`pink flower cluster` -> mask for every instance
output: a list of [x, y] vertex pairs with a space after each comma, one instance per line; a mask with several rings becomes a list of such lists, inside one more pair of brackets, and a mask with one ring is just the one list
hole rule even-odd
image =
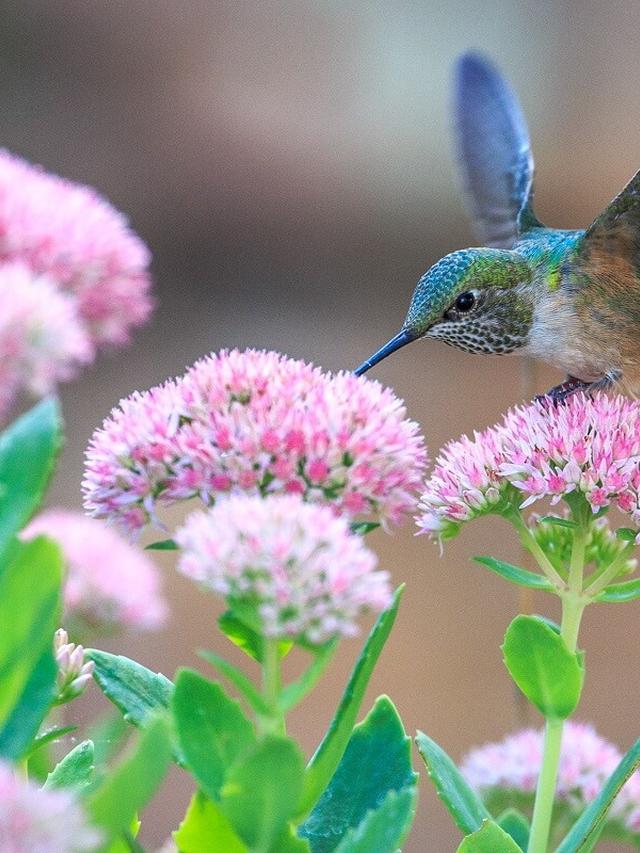
[[87, 853], [101, 849], [101, 834], [89, 826], [80, 806], [72, 793], [67, 790], [44, 789], [20, 778], [9, 764], [0, 761], [0, 850], [4, 853]]
[[456, 533], [461, 523], [488, 512], [499, 512], [510, 502], [527, 506], [542, 498], [549, 498], [553, 504], [574, 491], [582, 493], [594, 512], [613, 505], [630, 515], [633, 525], [640, 526], [640, 403], [618, 396], [575, 394], [558, 407], [539, 401], [509, 410], [501, 423], [469, 438], [465, 436], [447, 445], [436, 461], [419, 504], [421, 512], [416, 521], [422, 530], [445, 538]]
[[[500, 792], [534, 795], [541, 766], [543, 739], [543, 730], [526, 729], [507, 737], [501, 742], [488, 744], [473, 750], [463, 759], [460, 769], [467, 781], [485, 798], [490, 798], [493, 793]], [[577, 815], [595, 798], [622, 758], [617, 748], [599, 736], [591, 725], [570, 721], [564, 727], [557, 782], [556, 801], [564, 803]], [[616, 799], [609, 814], [609, 819], [623, 821], [629, 832], [640, 833], [640, 773], [636, 773], [626, 784]]]
[[306, 504], [299, 495], [277, 495], [266, 498], [238, 495], [221, 501], [209, 511], [193, 513], [175, 536], [183, 550], [178, 563], [179, 570], [185, 575], [224, 597], [232, 609], [237, 606], [254, 611], [260, 629], [267, 637], [299, 639], [318, 645], [336, 636], [351, 636], [357, 633], [357, 619], [363, 612], [383, 610], [392, 601], [388, 572], [376, 571], [376, 556], [364, 546], [361, 536], [352, 534], [344, 518], [336, 517], [329, 507]]
[[86, 509], [94, 516], [111, 519], [133, 532], [155, 518], [156, 506], [196, 496], [209, 506], [218, 495], [241, 491], [250, 494], [297, 493], [309, 501], [327, 503], [348, 516], [368, 516], [396, 523], [413, 507], [427, 456], [417, 424], [405, 418], [404, 404], [388, 388], [348, 373], [328, 374], [310, 365], [273, 352], [232, 350], [210, 355], [196, 363], [180, 378], [123, 400], [93, 437], [88, 450], [84, 488]]
[[162, 594], [160, 580], [155, 564], [146, 554], [130, 544], [102, 522], [68, 510], [54, 509], [45, 512], [34, 519], [23, 532], [25, 539], [44, 534], [58, 543], [65, 559], [67, 570], [64, 589], [65, 619], [94, 627], [106, 629], [120, 628], [138, 630], [156, 629], [164, 623], [168, 613], [168, 607]]
[[95, 667], [94, 661], [86, 660], [83, 646], [69, 642], [68, 633], [60, 627], [54, 635], [54, 655], [58, 667], [57, 682], [57, 704], [63, 704], [82, 694], [91, 680]]
[[0, 149], [0, 297], [3, 307], [0, 328], [1, 386], [0, 417], [5, 417], [20, 391], [40, 395], [53, 389], [56, 383], [71, 378], [80, 366], [94, 359], [97, 348], [105, 344], [122, 344], [127, 341], [130, 329], [146, 321], [151, 308], [148, 271], [149, 253], [144, 244], [130, 231], [124, 218], [93, 190], [51, 175], [6, 151]]

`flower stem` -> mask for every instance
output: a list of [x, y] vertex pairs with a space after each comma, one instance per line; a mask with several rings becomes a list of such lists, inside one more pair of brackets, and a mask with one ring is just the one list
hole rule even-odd
[[[528, 853], [546, 853], [547, 849], [553, 811], [564, 720], [550, 717], [546, 721], [541, 768], [537, 786], [528, 849]], [[570, 652], [576, 653], [580, 623], [585, 606], [588, 602], [582, 592], [586, 540], [587, 536], [587, 524], [582, 524], [575, 530], [568, 579], [568, 589], [561, 595], [562, 605], [562, 617], [560, 634]]]
[[537, 541], [522, 517], [519, 511], [515, 511], [507, 516], [509, 520], [513, 523], [519, 533], [522, 546], [533, 555], [542, 571], [551, 583], [558, 589], [563, 589], [565, 586], [565, 582], [553, 565]]
[[284, 715], [280, 708], [279, 702], [281, 689], [281, 663], [277, 639], [264, 639], [262, 668], [263, 680], [263, 697], [270, 711], [268, 715], [263, 716], [259, 719], [261, 734], [286, 734]]

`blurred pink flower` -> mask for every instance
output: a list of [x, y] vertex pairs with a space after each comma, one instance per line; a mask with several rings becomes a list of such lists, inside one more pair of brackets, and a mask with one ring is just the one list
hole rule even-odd
[[448, 445], [437, 459], [420, 501], [417, 522], [423, 531], [446, 537], [454, 534], [461, 523], [488, 512], [500, 511], [509, 500], [523, 507], [548, 497], [552, 504], [574, 491], [582, 493], [594, 512], [612, 505], [629, 514], [634, 525], [640, 526], [640, 404], [622, 397], [597, 394], [591, 397], [576, 393], [557, 408], [542, 400], [510, 410], [498, 425], [476, 434], [470, 439], [464, 436]]
[[67, 790], [44, 789], [18, 778], [13, 768], [7, 763], [0, 761], [0, 852], [5, 853], [87, 853], [101, 848], [101, 834], [95, 829], [90, 827], [75, 796]]
[[175, 536], [182, 549], [177, 568], [185, 575], [223, 596], [232, 607], [254, 608], [264, 634], [269, 637], [301, 638], [313, 644], [322, 643], [335, 636], [351, 636], [357, 633], [357, 618], [367, 610], [380, 611], [390, 603], [391, 595], [388, 572], [376, 571], [377, 558], [365, 546], [361, 537], [350, 532], [347, 522], [333, 513], [329, 507], [305, 504], [299, 495], [277, 495], [266, 498], [239, 495], [220, 501], [212, 510], [193, 513]]
[[93, 437], [88, 450], [84, 488], [86, 509], [94, 516], [110, 518], [133, 532], [155, 517], [156, 505], [197, 496], [209, 506], [218, 494], [241, 491], [251, 494], [300, 493], [308, 501], [332, 504], [336, 511], [352, 516], [367, 515], [397, 524], [413, 507], [427, 456], [417, 424], [405, 418], [405, 406], [388, 388], [348, 373], [328, 374], [308, 364], [272, 352], [232, 350], [211, 355], [197, 362], [180, 378], [123, 400]]
[[[534, 795], [540, 770], [543, 740], [543, 730], [525, 729], [507, 737], [503, 741], [487, 744], [470, 752], [459, 765], [463, 776], [485, 799], [498, 792]], [[617, 748], [599, 736], [590, 724], [569, 721], [564, 726], [555, 802], [564, 802], [577, 816], [595, 798], [622, 758]], [[608, 818], [623, 821], [631, 832], [640, 831], [640, 772], [631, 777], [614, 802]]]
[[103, 523], [72, 511], [53, 508], [36, 517], [23, 532], [24, 539], [44, 534], [59, 544], [68, 568], [64, 588], [65, 618], [74, 618], [95, 627], [146, 630], [158, 628], [164, 623], [169, 610], [162, 595], [159, 575], [155, 565], [145, 553], [129, 543]]
[[93, 348], [86, 332], [77, 315], [74, 297], [60, 291], [48, 276], [34, 274], [23, 262], [0, 263], [0, 389], [0, 420], [6, 417], [17, 397], [24, 392], [40, 397], [55, 389], [56, 383], [72, 378], [80, 366], [92, 360]]
[[6, 151], [0, 149], [0, 261], [22, 260], [37, 274], [45, 273], [60, 287], [76, 296], [79, 315], [95, 345], [125, 343], [128, 339], [130, 329], [145, 322], [151, 309], [148, 268], [150, 257], [146, 246], [129, 228], [125, 218], [94, 190], [47, 173]]

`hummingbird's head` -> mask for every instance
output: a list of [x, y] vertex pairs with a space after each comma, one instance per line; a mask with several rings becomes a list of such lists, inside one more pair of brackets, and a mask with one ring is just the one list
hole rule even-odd
[[415, 289], [405, 321], [400, 332], [366, 361], [359, 366], [355, 372], [360, 375], [391, 353], [412, 341], [422, 338], [437, 338], [466, 352], [501, 354], [510, 353], [526, 344], [533, 318], [532, 269], [522, 256], [512, 251], [487, 248], [473, 248], [454, 252], [441, 259], [422, 276]]

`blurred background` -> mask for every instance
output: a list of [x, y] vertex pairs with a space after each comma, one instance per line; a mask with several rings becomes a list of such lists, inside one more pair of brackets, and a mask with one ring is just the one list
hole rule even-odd
[[[1, 144], [54, 172], [94, 185], [127, 214], [153, 253], [157, 308], [151, 323], [124, 352], [105, 357], [62, 393], [68, 441], [49, 501], [79, 508], [84, 449], [93, 430], [122, 396], [161, 381], [210, 350], [233, 346], [270, 347], [333, 369], [353, 367], [398, 330], [417, 277], [443, 253], [474, 243], [458, 192], [451, 156], [449, 103], [451, 67], [458, 53], [473, 46], [490, 54], [514, 83], [529, 120], [537, 164], [537, 213], [549, 226], [585, 227], [640, 166], [640, 51], [640, 5], [635, 2], [432, 0], [201, 0], [40, 0], [4, 1], [0, 29]], [[441, 554], [409, 524], [393, 535], [371, 536], [383, 565], [408, 586], [400, 616], [362, 711], [383, 691], [396, 701], [409, 734], [422, 727], [457, 759], [473, 745], [502, 737], [519, 723], [513, 693], [498, 650], [506, 626], [518, 608], [517, 593], [469, 561], [473, 554], [488, 553], [516, 561], [519, 555], [510, 529], [491, 519], [471, 526]], [[446, 439], [491, 423], [523, 395], [520, 359], [473, 357], [430, 341], [408, 347], [375, 369], [375, 377], [393, 386], [422, 425], [433, 457]], [[625, 750], [640, 733], [637, 608], [590, 608], [581, 640], [588, 653], [588, 679], [578, 717], [593, 721], [600, 732]], [[171, 626], [157, 636], [112, 638], [103, 645], [171, 675], [179, 664], [200, 665], [193, 649], [222, 646], [213, 629], [218, 604], [175, 575], [170, 557], [161, 557], [173, 611]], [[291, 730], [311, 753], [326, 725], [360, 645], [346, 642], [320, 688], [292, 717]], [[460, 837], [424, 778], [418, 815], [406, 852], [454, 850]], [[176, 770], [145, 816], [141, 840], [152, 850], [175, 828], [190, 795], [190, 781]], [[538, 393], [559, 379], [542, 368], [535, 379]], [[555, 617], [553, 602], [540, 599], [534, 608]], [[95, 689], [86, 702], [96, 713], [104, 704]]]

